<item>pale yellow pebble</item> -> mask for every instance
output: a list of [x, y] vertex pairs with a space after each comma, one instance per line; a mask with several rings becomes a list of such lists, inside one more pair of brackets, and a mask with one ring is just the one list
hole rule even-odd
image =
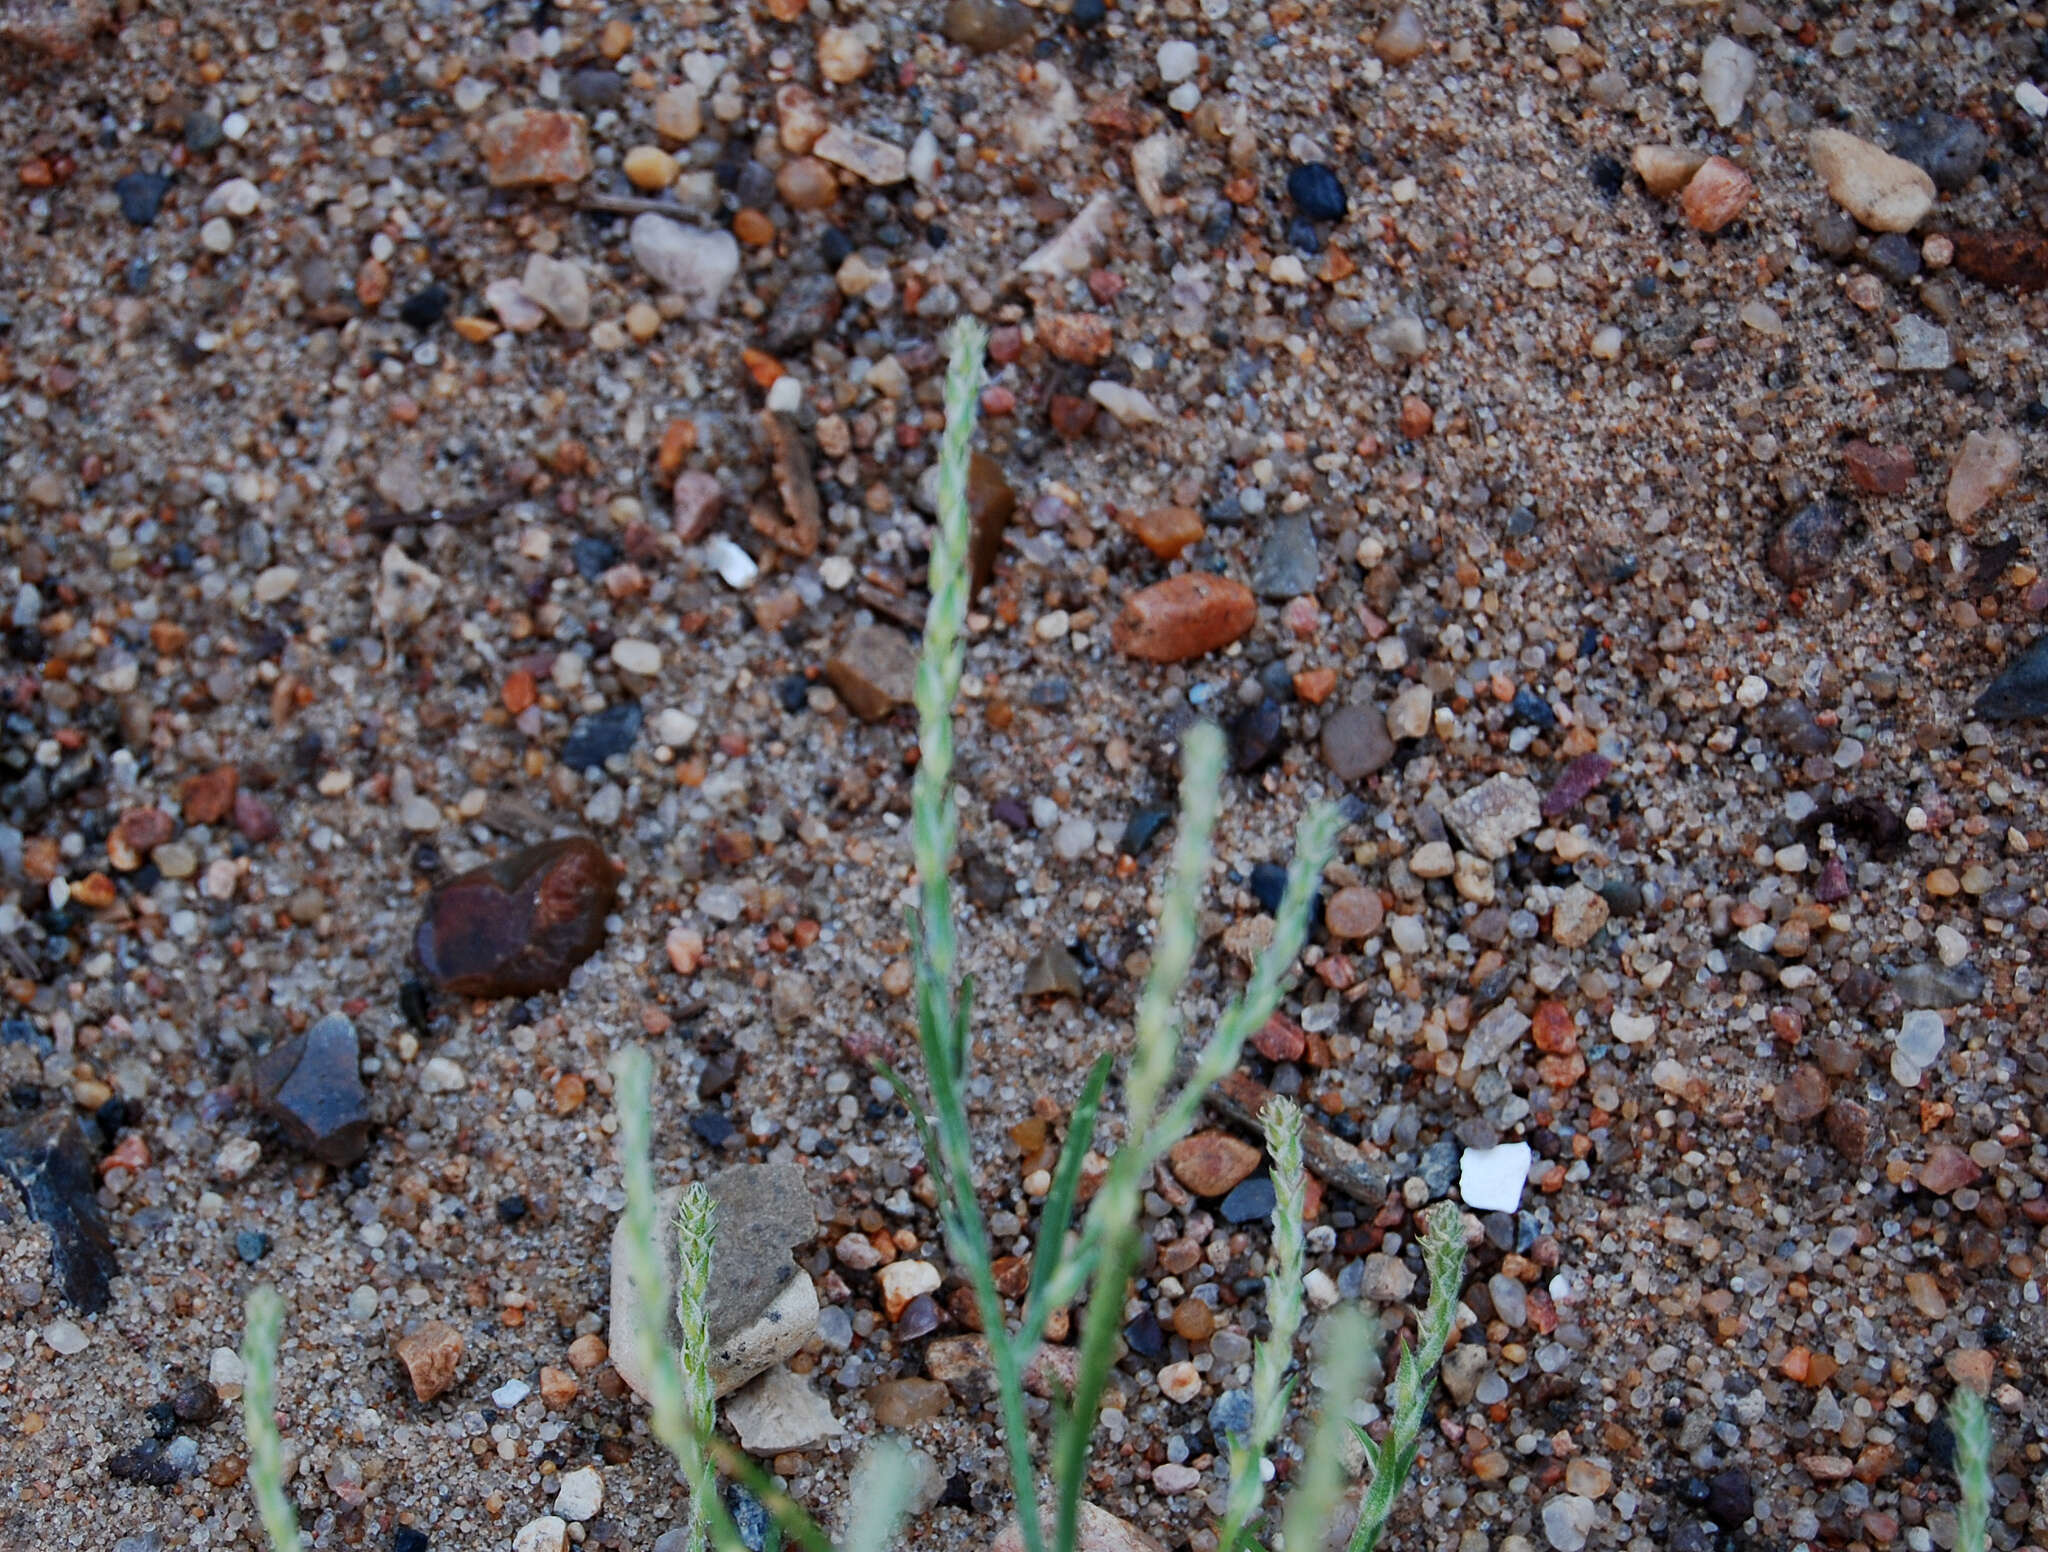
[[637, 188], [652, 191], [666, 189], [675, 182], [679, 174], [679, 167], [675, 157], [653, 145], [641, 145], [629, 150], [623, 160], [622, 167], [629, 181]]
[[652, 339], [659, 331], [663, 321], [659, 310], [648, 302], [641, 301], [633, 304], [625, 315], [625, 325], [629, 334], [638, 342], [644, 343]]

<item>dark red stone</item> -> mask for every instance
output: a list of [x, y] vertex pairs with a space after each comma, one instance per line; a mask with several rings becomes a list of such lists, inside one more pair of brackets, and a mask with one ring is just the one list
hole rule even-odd
[[1981, 232], [1957, 232], [1950, 234], [1954, 249], [1953, 261], [1957, 269], [1986, 285], [2018, 292], [2033, 292], [2048, 287], [2048, 235], [2024, 230]]
[[415, 935], [414, 954], [425, 976], [441, 991], [461, 997], [494, 998], [529, 995], [562, 989], [575, 968], [603, 945], [606, 919], [616, 900], [617, 873], [601, 846], [589, 837], [573, 837], [540, 844], [447, 881], [433, 892]]
[[269, 804], [263, 799], [245, 789], [237, 790], [232, 807], [232, 821], [236, 829], [249, 841], [259, 843], [274, 838], [278, 832], [278, 825]]
[[1570, 762], [1540, 806], [1544, 818], [1555, 819], [1571, 812], [1602, 783], [1613, 768], [1613, 761], [1597, 754], [1586, 754]]
[[1906, 490], [1917, 468], [1911, 449], [1896, 445], [1879, 445], [1861, 440], [1849, 442], [1844, 449], [1844, 465], [1851, 481], [1860, 491], [1875, 494], [1899, 494]]

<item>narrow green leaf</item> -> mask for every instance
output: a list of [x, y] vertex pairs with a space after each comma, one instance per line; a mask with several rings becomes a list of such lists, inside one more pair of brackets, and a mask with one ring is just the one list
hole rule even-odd
[[1085, 1157], [1091, 1146], [1102, 1096], [1114, 1061], [1113, 1053], [1104, 1052], [1092, 1066], [1074, 1105], [1050, 1189], [1041, 1208], [1023, 1329], [1035, 1336], [1054, 1307], [1043, 1302], [1065, 1254], [1065, 1245]]

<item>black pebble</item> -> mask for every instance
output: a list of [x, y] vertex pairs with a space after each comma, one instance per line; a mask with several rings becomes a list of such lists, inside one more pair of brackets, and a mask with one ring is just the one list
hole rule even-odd
[[1254, 865], [1251, 871], [1249, 883], [1250, 890], [1264, 912], [1271, 914], [1278, 912], [1285, 892], [1288, 876], [1287, 868], [1270, 862], [1262, 862]]
[[1098, 25], [1106, 18], [1107, 8], [1106, 0], [1074, 0], [1068, 16], [1077, 27], [1092, 28]]
[[195, 110], [186, 115], [182, 131], [186, 150], [199, 154], [209, 153], [224, 143], [225, 135], [220, 120], [204, 111]]
[[730, 1120], [722, 1111], [706, 1110], [694, 1115], [690, 1123], [693, 1131], [707, 1146], [715, 1148], [723, 1147], [736, 1133], [736, 1129]]
[[1348, 212], [1348, 197], [1334, 169], [1324, 163], [1307, 163], [1296, 166], [1288, 175], [1287, 188], [1290, 197], [1302, 215], [1313, 221], [1334, 222], [1342, 220]]
[[427, 1535], [415, 1528], [406, 1526], [396, 1529], [391, 1544], [391, 1552], [429, 1552], [430, 1544]]
[[501, 1198], [496, 1204], [495, 1210], [501, 1222], [508, 1225], [514, 1224], [525, 1218], [529, 1210], [527, 1201], [522, 1194], [514, 1193]]
[[1227, 731], [1233, 768], [1240, 773], [1249, 773], [1262, 767], [1276, 755], [1285, 743], [1283, 715], [1279, 704], [1269, 697], [1242, 709], [1229, 720]]
[[245, 1230], [236, 1232], [235, 1247], [237, 1255], [244, 1263], [252, 1265], [263, 1259], [271, 1248], [271, 1237], [260, 1231]]
[[1626, 170], [1620, 161], [1605, 155], [1596, 155], [1588, 166], [1588, 175], [1595, 188], [1602, 196], [1611, 200], [1619, 195], [1625, 183]]
[[1738, 1527], [1751, 1516], [1754, 1504], [1754, 1490], [1746, 1471], [1731, 1468], [1715, 1474], [1709, 1481], [1705, 1507], [1709, 1517], [1718, 1525], [1730, 1529]]
[[785, 713], [796, 714], [804, 710], [808, 702], [809, 682], [802, 673], [794, 673], [784, 677], [778, 682], [776, 691], [778, 700]]
[[1266, 1176], [1254, 1176], [1243, 1181], [1226, 1196], [1220, 1206], [1221, 1215], [1231, 1224], [1240, 1224], [1270, 1217], [1276, 1204], [1276, 1192], [1272, 1180]]
[[1514, 719], [1545, 730], [1554, 729], [1557, 725], [1557, 718], [1549, 703], [1537, 692], [1526, 685], [1517, 689], [1510, 706], [1510, 714]]
[[153, 225], [171, 180], [162, 174], [137, 171], [126, 175], [116, 181], [114, 187], [124, 218], [137, 228]]
[[400, 310], [401, 319], [414, 329], [424, 332], [439, 322], [446, 313], [451, 297], [445, 286], [435, 281], [406, 299]]
[[597, 583], [611, 567], [619, 562], [622, 554], [616, 545], [601, 536], [585, 535], [575, 539], [572, 544], [572, 557], [579, 575], [587, 582]]
[[1297, 216], [1289, 222], [1286, 235], [1289, 246], [1298, 252], [1313, 256], [1321, 253], [1323, 246], [1323, 238], [1316, 224], [1306, 216]]
[[826, 265], [835, 271], [853, 251], [854, 245], [848, 236], [835, 227], [827, 227], [820, 237], [820, 253]]
[[1127, 822], [1117, 848], [1121, 854], [1135, 857], [1145, 852], [1160, 832], [1174, 818], [1174, 809], [1164, 805], [1154, 805], [1138, 809]]
[[1012, 830], [1020, 833], [1033, 827], [1028, 809], [1017, 799], [1006, 796], [995, 800], [991, 805], [991, 816]]
[[144, 1410], [149, 1421], [155, 1438], [159, 1440], [169, 1440], [176, 1432], [177, 1416], [170, 1401], [157, 1401]]
[[1148, 1310], [1142, 1312], [1125, 1327], [1124, 1336], [1131, 1350], [1140, 1357], [1149, 1361], [1159, 1358], [1167, 1349], [1165, 1334], [1157, 1318]]

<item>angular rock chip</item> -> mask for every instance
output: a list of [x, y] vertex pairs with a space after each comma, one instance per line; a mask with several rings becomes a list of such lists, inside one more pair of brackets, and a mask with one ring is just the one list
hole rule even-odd
[[868, 625], [854, 629], [839, 652], [826, 664], [826, 677], [848, 707], [864, 720], [872, 722], [886, 718], [897, 706], [909, 704], [913, 697], [918, 651], [903, 633], [882, 625]]
[[453, 996], [487, 998], [526, 996], [562, 989], [574, 969], [603, 946], [606, 920], [617, 898], [617, 872], [601, 846], [589, 837], [577, 836], [543, 843], [446, 881], [431, 894], [414, 937], [414, 955], [424, 975], [440, 990]]
[[2048, 716], [2048, 636], [2043, 636], [2015, 658], [1990, 684], [1974, 705], [1978, 716], [2001, 721], [2030, 720]]
[[396, 1354], [405, 1367], [416, 1397], [422, 1403], [431, 1401], [446, 1391], [456, 1378], [464, 1349], [464, 1339], [461, 1330], [444, 1321], [431, 1319], [400, 1338], [395, 1347]]
[[257, 1109], [276, 1120], [293, 1146], [323, 1162], [342, 1169], [362, 1159], [369, 1146], [369, 1116], [360, 1071], [360, 1052], [355, 1028], [347, 1016], [337, 1013], [324, 1017], [302, 1033], [275, 1046], [255, 1059], [252, 1070], [253, 1101]]
[[[49, 1112], [0, 1130], [0, 1168], [21, 1191], [29, 1216], [51, 1231], [53, 1270], [65, 1301], [85, 1314], [98, 1314], [109, 1305], [109, 1280], [120, 1273], [114, 1249], [98, 1196], [93, 1149], [76, 1117], [66, 1110]], [[10, 1216], [0, 1201], [0, 1224]]]
[[1473, 853], [1494, 862], [1510, 855], [1521, 835], [1540, 826], [1543, 808], [1535, 788], [1526, 779], [1502, 773], [1459, 795], [1444, 812], [1445, 822]]

